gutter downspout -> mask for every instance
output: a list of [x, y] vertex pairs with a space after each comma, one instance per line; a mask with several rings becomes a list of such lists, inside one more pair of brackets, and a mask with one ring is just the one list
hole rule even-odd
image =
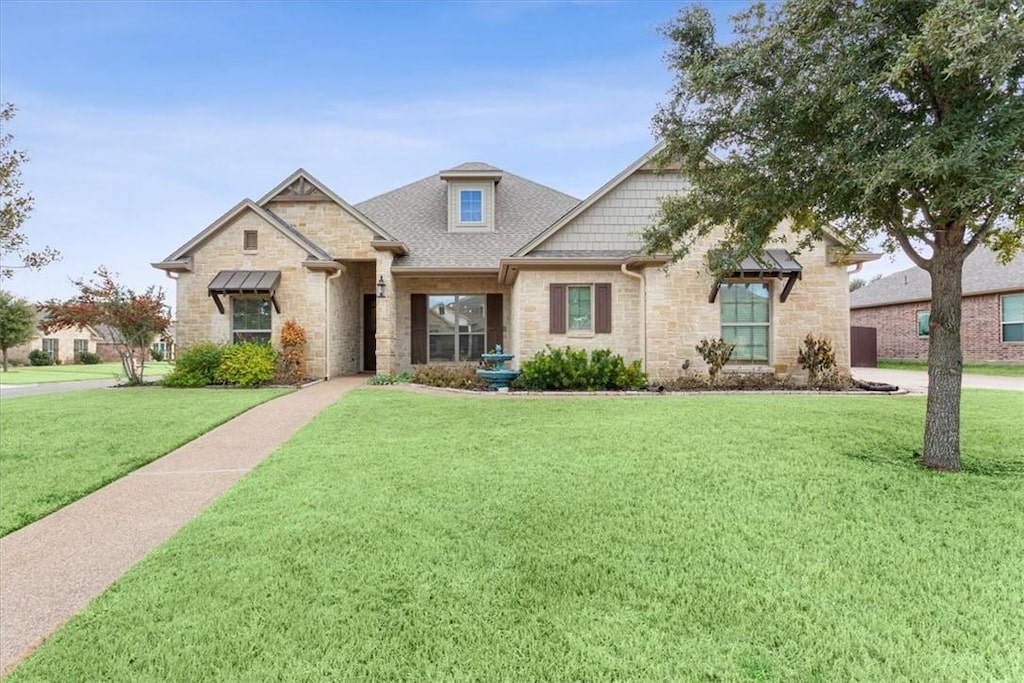
[[638, 279], [640, 284], [640, 301], [641, 323], [640, 327], [643, 371], [646, 373], [647, 369], [647, 323], [646, 298], [646, 279], [643, 273], [636, 273], [628, 270], [628, 263], [622, 263], [620, 267], [621, 272], [626, 275]]
[[339, 269], [334, 273], [325, 277], [325, 306], [324, 311], [325, 337], [325, 379], [329, 380], [331, 378], [330, 365], [331, 329], [331, 322], [329, 317], [330, 293], [330, 282], [340, 277], [346, 270], [342, 264], [339, 264]]

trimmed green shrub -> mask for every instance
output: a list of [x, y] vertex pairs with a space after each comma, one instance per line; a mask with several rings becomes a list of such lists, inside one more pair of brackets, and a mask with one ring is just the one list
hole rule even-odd
[[274, 377], [277, 360], [277, 352], [268, 344], [262, 344], [246, 342], [230, 346], [223, 350], [222, 357], [216, 373], [217, 381], [228, 384], [248, 387], [255, 386], [269, 382]]
[[79, 363], [89, 365], [99, 364], [101, 360], [100, 356], [96, 353], [86, 351], [78, 354], [78, 359]]
[[225, 346], [211, 342], [201, 342], [186, 349], [179, 354], [172, 372], [164, 378], [163, 385], [171, 387], [201, 387], [217, 382], [217, 372], [221, 362]]
[[639, 360], [627, 365], [622, 357], [607, 349], [594, 350], [588, 355], [586, 350], [548, 346], [545, 350], [538, 353], [531, 359], [524, 362], [521, 375], [511, 384], [513, 389], [539, 391], [560, 391], [641, 390], [646, 387], [647, 377]]
[[391, 374], [375, 374], [370, 378], [368, 383], [372, 385], [391, 385], [411, 382], [413, 378], [412, 373], [406, 372]]
[[54, 365], [54, 359], [47, 353], [39, 349], [29, 351], [28, 357], [30, 365], [35, 366], [47, 366]]
[[158, 362], [162, 362], [164, 359], [164, 353], [158, 348], [155, 347], [150, 350], [150, 357], [152, 361]]
[[428, 386], [449, 388], [482, 390], [488, 388], [488, 383], [475, 373], [476, 366], [463, 364], [459, 365], [429, 365], [417, 367], [412, 376], [412, 382]]

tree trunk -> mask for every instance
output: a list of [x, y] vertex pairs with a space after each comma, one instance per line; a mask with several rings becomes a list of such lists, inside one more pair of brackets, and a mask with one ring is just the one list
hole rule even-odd
[[927, 406], [922, 463], [929, 468], [947, 471], [958, 471], [960, 467], [960, 414], [962, 371], [962, 354], [960, 330], [962, 307], [962, 272], [965, 255], [961, 244], [956, 247], [937, 244], [932, 258], [931, 271], [931, 307], [929, 327], [928, 386]]
[[1, 350], [0, 349], [0, 353], [2, 353], [2, 371], [7, 373], [8, 369], [8, 364], [7, 349], [5, 348]]

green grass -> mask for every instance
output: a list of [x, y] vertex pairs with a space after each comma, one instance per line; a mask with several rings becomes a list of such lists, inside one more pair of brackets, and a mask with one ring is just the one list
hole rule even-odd
[[185, 529], [143, 561], [13, 672], [10, 682], [65, 680], [510, 680], [835, 680], [1024, 680], [1024, 435], [1019, 426], [1020, 405], [1001, 392], [964, 392], [964, 474], [946, 475], [921, 470], [912, 460], [922, 436], [923, 397], [745, 396], [491, 400], [366, 389], [350, 393], [298, 434]]
[[[9, 366], [8, 372], [0, 372], [0, 385], [19, 385], [106, 379], [110, 380], [123, 378], [124, 374], [120, 361], [91, 365], [75, 364], [56, 366]], [[144, 379], [169, 373], [173, 366], [166, 362], [149, 362], [144, 365]]]
[[[997, 364], [975, 363], [965, 363], [962, 370], [966, 374], [975, 374], [995, 376], [1024, 377], [1024, 364]], [[927, 361], [900, 360], [880, 360], [876, 363], [878, 368], [903, 370], [928, 371]]]
[[6, 534], [44, 516], [172, 450], [255, 405], [281, 394], [286, 390], [187, 390], [150, 387], [84, 391], [4, 400], [0, 409], [0, 535]]

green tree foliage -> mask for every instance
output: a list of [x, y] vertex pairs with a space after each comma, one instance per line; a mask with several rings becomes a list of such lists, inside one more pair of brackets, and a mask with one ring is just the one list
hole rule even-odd
[[36, 325], [36, 312], [33, 306], [24, 299], [15, 297], [10, 293], [0, 290], [0, 358], [3, 372], [8, 370], [7, 359], [8, 349], [26, 343], [31, 339]]
[[61, 329], [89, 326], [104, 331], [118, 351], [129, 384], [141, 384], [143, 380], [146, 352], [157, 337], [165, 332], [170, 321], [165, 308], [163, 290], [152, 286], [140, 294], [116, 281], [113, 274], [102, 266], [96, 271], [94, 280], [79, 279], [72, 282], [79, 292], [76, 296], [65, 301], [49, 300], [41, 307], [46, 316], [41, 326], [45, 332]]
[[8, 124], [14, 117], [16, 109], [12, 103], [0, 104], [0, 255], [4, 260], [0, 265], [0, 278], [10, 278], [16, 268], [39, 269], [60, 257], [59, 252], [49, 247], [36, 251], [30, 251], [27, 244], [28, 238], [20, 229], [34, 207], [34, 199], [30, 193], [24, 192], [20, 168], [29, 159], [24, 152], [12, 148], [13, 136], [8, 130]]
[[662, 30], [672, 44], [667, 56], [676, 83], [654, 118], [654, 128], [667, 145], [659, 161], [676, 164], [695, 181], [690, 193], [664, 200], [660, 216], [644, 235], [648, 250], [682, 257], [695, 242], [722, 226], [725, 232], [715, 269], [723, 271], [764, 248], [780, 223], [789, 222], [804, 249], [830, 231], [850, 247], [879, 238], [889, 252], [901, 249], [932, 277], [929, 383], [923, 463], [938, 469], [959, 470], [961, 280], [964, 259], [983, 242], [1008, 261], [1024, 242], [1024, 4], [1008, 0], [789, 0], [770, 7], [760, 2], [733, 19], [736, 41], [719, 45], [710, 13], [704, 8], [688, 8]]

